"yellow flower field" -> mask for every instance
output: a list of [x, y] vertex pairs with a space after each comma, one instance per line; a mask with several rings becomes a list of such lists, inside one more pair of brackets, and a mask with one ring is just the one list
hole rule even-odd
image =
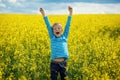
[[[68, 40], [68, 44], [69, 52], [70, 57], [68, 61], [68, 69], [69, 75], [68, 73], [69, 80], [120, 80], [120, 14], [81, 14], [79, 15], [73, 15], [71, 25], [70, 32]], [[50, 61], [50, 40], [48, 34], [48, 32], [44, 22], [42, 16], [37, 14], [0, 14], [0, 80], [50, 80], [50, 73], [49, 69]], [[66, 24], [67, 15], [48, 15], [51, 25], [55, 22], [58, 22], [62, 24], [64, 30], [65, 22]]]

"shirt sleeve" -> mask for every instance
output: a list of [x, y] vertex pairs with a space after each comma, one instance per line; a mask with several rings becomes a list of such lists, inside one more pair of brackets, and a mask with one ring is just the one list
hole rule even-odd
[[70, 29], [71, 17], [72, 16], [68, 16], [67, 22], [65, 28], [63, 35], [67, 38], [68, 38], [69, 31]]
[[53, 34], [52, 32], [52, 28], [49, 21], [47, 16], [45, 16], [44, 19], [45, 23], [47, 27], [50, 38], [52, 38]]

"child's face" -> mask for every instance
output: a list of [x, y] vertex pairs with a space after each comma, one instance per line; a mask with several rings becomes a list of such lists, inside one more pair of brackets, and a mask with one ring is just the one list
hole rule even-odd
[[57, 24], [53, 26], [53, 33], [56, 37], [60, 37], [62, 33], [62, 28], [61, 24]]

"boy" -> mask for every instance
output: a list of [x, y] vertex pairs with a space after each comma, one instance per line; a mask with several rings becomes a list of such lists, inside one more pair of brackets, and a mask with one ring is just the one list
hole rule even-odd
[[45, 14], [45, 11], [41, 8], [40, 7], [40, 11], [43, 17], [47, 27], [49, 34], [51, 46], [51, 62], [50, 66], [51, 80], [57, 80], [58, 73], [60, 73], [61, 79], [62, 80], [66, 80], [67, 78], [67, 72], [66, 67], [67, 65], [66, 60], [69, 58], [68, 51], [67, 43], [69, 30], [71, 19], [72, 14], [73, 10], [72, 7], [69, 6], [68, 8], [69, 14], [68, 18], [65, 28], [63, 35], [62, 33], [63, 29], [62, 31], [62, 25], [58, 23], [54, 23], [52, 27], [51, 26], [49, 22], [48, 18]]

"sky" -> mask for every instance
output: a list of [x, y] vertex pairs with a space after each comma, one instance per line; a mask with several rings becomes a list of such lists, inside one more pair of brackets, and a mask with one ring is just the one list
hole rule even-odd
[[39, 9], [40, 7], [44, 8], [44, 9], [46, 12], [46, 14], [67, 14], [68, 12], [67, 8], [69, 7], [67, 6], [72, 6], [73, 8], [73, 13], [76, 14], [120, 14], [120, 0], [0, 0], [0, 13], [10, 13], [17, 14], [15, 13], [22, 14], [20, 13], [25, 14], [39, 14]]

